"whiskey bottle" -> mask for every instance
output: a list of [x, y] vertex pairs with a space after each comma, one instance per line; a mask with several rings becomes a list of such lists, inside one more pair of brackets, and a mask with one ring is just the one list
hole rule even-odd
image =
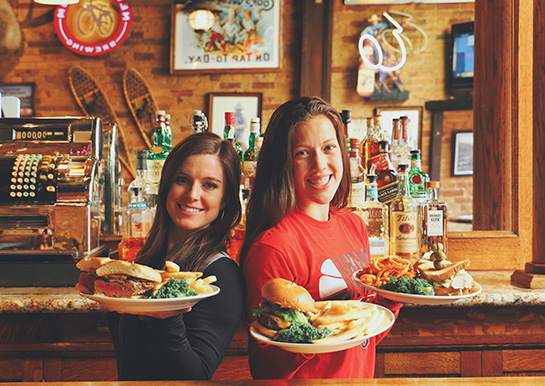
[[356, 138], [350, 138], [351, 150], [349, 155], [351, 178], [351, 188], [348, 200], [347, 210], [355, 211], [365, 200], [365, 172], [361, 164], [358, 150], [359, 148], [359, 140]]
[[360, 156], [362, 164], [367, 173], [370, 171], [371, 166], [378, 157], [379, 155], [379, 139], [380, 141], [379, 133], [375, 125], [376, 120], [372, 117], [367, 117], [367, 134], [366, 136], [360, 145]]
[[198, 133], [207, 132], [208, 130], [208, 122], [206, 117], [204, 113], [200, 110], [194, 110], [192, 118], [191, 125], [193, 133]]
[[256, 146], [256, 140], [260, 135], [260, 118], [251, 118], [250, 123], [250, 127], [249, 144], [248, 148], [244, 154], [244, 159], [242, 172], [243, 174], [243, 183], [245, 189], [251, 189], [253, 185], [253, 179], [255, 178]]
[[147, 179], [153, 184], [159, 184], [164, 163], [170, 151], [168, 148], [168, 139], [165, 118], [165, 111], [161, 110], [156, 113], [156, 125], [153, 137], [154, 142], [151, 148], [147, 152]]
[[401, 129], [401, 119], [393, 119], [393, 141], [391, 150], [392, 160], [395, 169], [397, 170], [398, 165], [402, 163], [406, 164], [410, 164], [410, 149], [406, 147], [406, 142], [402, 138]]
[[422, 210], [423, 214], [422, 249], [422, 253], [430, 251], [434, 248], [442, 250], [447, 255], [447, 204], [439, 199], [438, 192], [440, 185], [440, 181], [429, 181], [425, 184], [431, 192], [431, 196], [424, 204]]
[[378, 195], [377, 176], [373, 174], [367, 175], [366, 200], [363, 204], [359, 206], [357, 212], [363, 219], [367, 226], [370, 248], [370, 257], [371, 261], [378, 258], [389, 256], [389, 210], [387, 205], [378, 201]]
[[[399, 142], [398, 152], [403, 160], [405, 160], [408, 165], [410, 164], [410, 152], [412, 148], [411, 144], [409, 140], [408, 127], [409, 120], [407, 116], [401, 116], [400, 119], [400, 130], [401, 134]], [[404, 163], [403, 161], [399, 163]]]
[[390, 203], [390, 237], [392, 254], [402, 257], [414, 263], [420, 257], [421, 229], [420, 213], [418, 203], [411, 197], [409, 189], [408, 165], [404, 164], [400, 164], [398, 168], [398, 192], [396, 198]]
[[379, 157], [372, 167], [373, 169], [376, 165], [376, 170], [378, 190], [378, 198], [380, 202], [387, 204], [391, 202], [396, 197], [398, 190], [398, 174], [391, 161], [389, 151], [389, 145], [388, 141], [384, 140], [379, 142]]
[[136, 178], [128, 185], [129, 203], [134, 201], [139, 193], [142, 192], [144, 199], [144, 201], [148, 207], [153, 210], [156, 206], [158, 193], [156, 184], [152, 184], [147, 178], [147, 152], [143, 150], [137, 152]]
[[234, 114], [233, 112], [225, 112], [224, 138], [232, 143], [239, 157], [241, 164], [241, 168], [243, 167], [244, 155], [241, 145], [236, 141], [236, 130], [234, 125], [235, 121]]
[[420, 204], [423, 204], [427, 199], [428, 190], [425, 183], [429, 181], [429, 175], [423, 171], [422, 172], [421, 166], [420, 149], [414, 149], [410, 151], [411, 155], [411, 168], [409, 174], [410, 195]]

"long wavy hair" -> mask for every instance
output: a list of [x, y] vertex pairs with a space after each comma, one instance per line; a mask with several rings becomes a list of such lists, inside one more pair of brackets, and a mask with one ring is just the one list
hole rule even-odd
[[[158, 193], [156, 215], [147, 240], [137, 257], [136, 262], [160, 269], [164, 269], [165, 260], [175, 261], [182, 270], [189, 271], [197, 271], [208, 258], [217, 253], [225, 250], [230, 240], [230, 230], [240, 222], [241, 216], [241, 206], [239, 195], [241, 173], [239, 157], [231, 143], [212, 133], [197, 133], [189, 136], [173, 148], [163, 166]], [[193, 233], [186, 239], [182, 241], [168, 254], [168, 237], [170, 227], [175, 226], [166, 208], [168, 193], [175, 182], [186, 160], [192, 155], [210, 154], [218, 156], [222, 165], [225, 187], [223, 199], [225, 206], [216, 219], [208, 226]]]
[[334, 126], [341, 150], [343, 166], [343, 175], [339, 186], [330, 204], [332, 207], [341, 208], [346, 206], [351, 184], [349, 161], [347, 150], [345, 129], [341, 118], [336, 109], [318, 97], [300, 97], [282, 104], [273, 114], [265, 132], [262, 147], [258, 157], [255, 179], [248, 205], [246, 215], [246, 232], [240, 255], [240, 261], [242, 265], [249, 248], [261, 233], [278, 224], [282, 218], [296, 207], [296, 202], [294, 178], [294, 164], [293, 153], [295, 129], [301, 124], [309, 121], [316, 116], [322, 115], [328, 118]]

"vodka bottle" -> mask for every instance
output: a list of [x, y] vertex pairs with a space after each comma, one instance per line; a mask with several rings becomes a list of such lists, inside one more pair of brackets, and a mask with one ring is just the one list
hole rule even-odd
[[367, 226], [370, 248], [370, 255], [371, 261], [379, 258], [389, 256], [389, 209], [387, 205], [378, 201], [378, 193], [377, 176], [373, 174], [367, 175], [366, 200], [363, 204], [358, 207], [358, 212], [365, 222]]
[[392, 254], [405, 258], [414, 263], [420, 256], [421, 232], [420, 212], [418, 203], [411, 197], [409, 188], [408, 165], [404, 164], [400, 164], [398, 168], [398, 190], [396, 198], [390, 203], [390, 237]]

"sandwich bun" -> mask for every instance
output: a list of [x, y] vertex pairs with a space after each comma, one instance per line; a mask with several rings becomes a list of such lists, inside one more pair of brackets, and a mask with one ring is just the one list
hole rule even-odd
[[311, 295], [305, 288], [287, 280], [282, 278], [274, 278], [266, 282], [261, 289], [261, 293], [264, 299], [268, 300], [270, 302], [278, 305], [283, 308], [289, 308], [306, 313], [315, 312], [315, 302]]
[[266, 327], [257, 321], [253, 321], [252, 325], [255, 329], [263, 335], [273, 340], [275, 336], [278, 332], [278, 330], [273, 330]]
[[120, 260], [115, 260], [97, 269], [96, 273], [99, 277], [103, 277], [113, 275], [124, 275], [156, 283], [160, 283], [162, 281], [161, 274], [152, 268], [147, 266], [135, 263], [131, 263]]
[[104, 265], [109, 263], [113, 261], [113, 260], [107, 257], [89, 257], [87, 258], [81, 259], [76, 265], [76, 267], [82, 271], [88, 272], [89, 271], [94, 271]]

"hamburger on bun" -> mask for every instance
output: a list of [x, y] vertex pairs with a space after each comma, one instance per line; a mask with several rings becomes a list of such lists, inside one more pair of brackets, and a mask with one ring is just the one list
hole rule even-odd
[[96, 270], [104, 265], [109, 263], [114, 260], [106, 257], [88, 257], [80, 260], [76, 265], [77, 268], [81, 270], [81, 271], [78, 283], [76, 285], [77, 290], [83, 293], [90, 294], [94, 294], [94, 283], [98, 277], [96, 274]]
[[314, 299], [306, 289], [294, 283], [282, 278], [274, 278], [265, 283], [262, 288], [261, 292], [263, 299], [260, 306], [253, 308], [253, 315], [257, 317], [256, 321], [253, 325], [260, 333], [272, 339], [274, 339], [280, 331], [288, 329], [294, 323], [310, 325], [308, 314], [316, 312]]
[[419, 262], [417, 267], [422, 277], [430, 282], [433, 286], [436, 296], [456, 296], [475, 292], [479, 289], [478, 285], [471, 276], [465, 269], [471, 264], [469, 259], [454, 263], [447, 261], [442, 269], [436, 269], [433, 262], [429, 260], [423, 259]]
[[152, 268], [144, 265], [118, 260], [114, 260], [109, 263], [97, 269], [96, 274], [98, 277], [94, 284], [94, 293], [112, 297], [135, 298], [141, 298], [150, 291], [152, 291], [156, 284], [161, 283], [162, 279], [161, 274]]

